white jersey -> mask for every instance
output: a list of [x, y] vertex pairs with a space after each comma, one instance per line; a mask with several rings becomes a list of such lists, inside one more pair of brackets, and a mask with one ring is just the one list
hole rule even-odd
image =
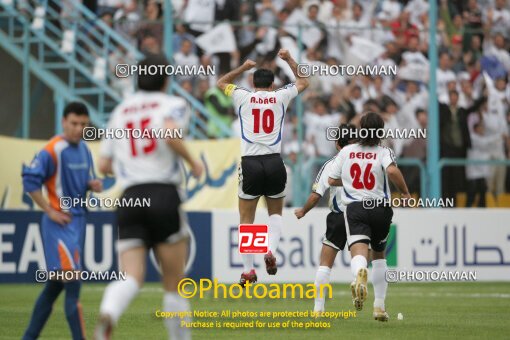
[[325, 192], [329, 189], [329, 195], [328, 205], [331, 211], [337, 213], [341, 213], [345, 210], [345, 206], [341, 202], [341, 197], [342, 187], [330, 186], [328, 182], [336, 156], [335, 156], [324, 163], [316, 177], [316, 179], [312, 187], [312, 192], [316, 193], [323, 197]]
[[[107, 133], [101, 143], [100, 151], [101, 156], [113, 158], [113, 168], [116, 178], [123, 189], [137, 184], [150, 183], [180, 184], [181, 180], [181, 174], [179, 158], [167, 144], [165, 137], [179, 138], [178, 131], [171, 131], [165, 130], [165, 119], [171, 119], [178, 128], [184, 129], [183, 125], [187, 118], [188, 111], [186, 102], [181, 98], [167, 95], [161, 92], [151, 92], [139, 91], [119, 104], [111, 115], [106, 133], [113, 131], [134, 129], [145, 135], [140, 139], [130, 138], [129, 133], [119, 134], [120, 138], [108, 138]], [[144, 131], [152, 133], [149, 137]], [[137, 137], [133, 130], [133, 136]]]
[[281, 153], [282, 132], [284, 123], [285, 113], [291, 100], [299, 94], [295, 84], [289, 84], [281, 88], [274, 91], [261, 91], [253, 92], [241, 87], [230, 84], [224, 92], [232, 97], [235, 109], [238, 114], [241, 127], [241, 156], [261, 155], [277, 153]]
[[341, 179], [343, 184], [342, 197], [342, 202], [345, 206], [354, 201], [361, 201], [365, 199], [379, 199], [390, 198], [391, 195], [388, 180], [386, 174], [386, 168], [391, 164], [396, 162], [394, 152], [389, 148], [381, 146], [362, 146], [358, 144], [353, 144], [343, 147], [333, 162], [330, 178]]

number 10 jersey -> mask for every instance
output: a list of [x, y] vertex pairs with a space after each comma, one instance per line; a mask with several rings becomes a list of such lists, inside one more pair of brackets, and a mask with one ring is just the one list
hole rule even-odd
[[281, 144], [285, 113], [291, 100], [298, 95], [298, 91], [296, 85], [292, 83], [274, 91], [261, 91], [253, 92], [241, 87], [233, 85], [224, 92], [228, 95], [231, 95], [241, 124], [241, 156], [249, 156], [281, 153]]

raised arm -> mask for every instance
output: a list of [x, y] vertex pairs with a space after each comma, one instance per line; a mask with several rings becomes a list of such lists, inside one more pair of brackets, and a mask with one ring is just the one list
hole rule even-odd
[[229, 84], [232, 84], [235, 79], [242, 74], [247, 71], [254, 67], [255, 67], [256, 63], [253, 61], [248, 59], [240, 66], [229, 72], [221, 77], [217, 82], [217, 86], [223, 91], [225, 91], [225, 90]]
[[298, 65], [296, 61], [292, 58], [288, 50], [284, 49], [280, 49], [279, 53], [278, 51], [278, 56], [288, 64], [292, 71], [296, 79], [296, 86], [299, 94], [303, 91], [308, 87], [309, 83], [307, 79], [298, 75]]

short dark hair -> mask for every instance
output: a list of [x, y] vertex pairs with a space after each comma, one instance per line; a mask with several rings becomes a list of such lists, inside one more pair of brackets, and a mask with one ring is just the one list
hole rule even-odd
[[448, 50], [442, 50], [439, 54], [438, 59], [440, 59], [443, 55], [447, 55], [450, 59], [451, 57], [451, 56]]
[[313, 4], [308, 7], [308, 12], [311, 8], [315, 7], [318, 11], [319, 10], [319, 6], [318, 5], [314, 3], [315, 4]]
[[88, 107], [87, 109], [86, 105], [80, 102], [71, 102], [65, 106], [63, 113], [63, 118], [67, 118], [68, 115], [72, 113], [80, 116], [81, 115], [89, 116]]
[[420, 113], [424, 113], [427, 114], [427, 111], [425, 109], [421, 108], [417, 108], [415, 111], [415, 117], [417, 118]]
[[361, 135], [366, 137], [359, 139], [359, 144], [363, 146], [375, 146], [379, 144], [381, 140], [378, 136], [377, 130], [384, 128], [384, 122], [380, 115], [374, 112], [367, 112], [361, 117], [360, 124], [361, 129], [367, 130], [367, 133]]
[[383, 109], [383, 110], [387, 110], [388, 106], [394, 105], [394, 106], [398, 107], [397, 103], [390, 97], [386, 95], [384, 95], [381, 99], [381, 105]]
[[451, 89], [453, 90], [449, 90], [448, 94], [450, 95], [454, 94], [458, 96], [459, 96], [459, 94], [457, 90], [455, 89]]
[[[166, 83], [167, 75], [163, 72], [139, 72], [137, 81], [138, 87], [141, 90], [153, 92], [161, 91], [164, 87]], [[139, 70], [143, 68], [147, 69], [151, 66], [156, 66], [163, 65], [164, 68], [169, 65], [168, 61], [163, 54], [152, 54], [148, 53], [145, 58], [139, 62], [138, 67]]]
[[272, 84], [274, 81], [274, 74], [271, 70], [262, 68], [257, 70], [256, 70], [253, 75], [253, 81], [254, 87], [259, 88], [269, 88]]
[[356, 7], [360, 7], [358, 8], [363, 11], [363, 7], [360, 2], [356, 1], [352, 4], [352, 8]]
[[357, 130], [355, 126], [351, 124], [341, 124], [339, 127], [339, 137], [336, 142], [338, 146], [342, 147], [342, 148], [346, 146], [351, 142], [355, 140], [356, 140], [356, 130]]
[[364, 102], [363, 106], [375, 106], [375, 108], [379, 111], [381, 109], [380, 104], [378, 101], [372, 98], [370, 98]]
[[328, 105], [326, 101], [322, 98], [317, 98], [314, 102], [314, 106], [316, 106], [321, 105], [326, 107], [326, 109]]

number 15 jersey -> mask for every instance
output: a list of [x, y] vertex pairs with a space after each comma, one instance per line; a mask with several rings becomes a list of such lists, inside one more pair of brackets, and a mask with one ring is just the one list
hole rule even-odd
[[291, 100], [298, 95], [298, 91], [296, 85], [292, 83], [274, 91], [261, 91], [253, 92], [241, 87], [229, 84], [225, 90], [225, 94], [232, 97], [236, 112], [238, 114], [241, 126], [241, 156], [247, 156], [271, 154], [281, 152], [282, 131], [284, 123], [285, 113]]
[[[122, 130], [126, 132], [130, 130], [138, 130], [137, 134], [124, 133], [117, 138], [106, 138], [102, 140], [100, 148], [100, 155], [112, 159], [115, 176], [123, 189], [139, 184], [156, 183], [179, 184], [181, 180], [181, 174], [179, 157], [167, 144], [166, 138], [172, 137], [166, 130], [166, 119], [172, 120], [178, 128], [183, 128], [189, 116], [189, 111], [184, 99], [168, 95], [161, 92], [153, 92], [139, 91], [120, 103], [112, 113], [108, 125], [108, 131]], [[173, 138], [180, 138], [176, 134]]]
[[393, 163], [396, 164], [394, 152], [390, 148], [379, 146], [362, 146], [358, 144], [352, 144], [343, 148], [335, 159], [330, 172], [330, 177], [336, 179], [341, 178], [343, 187], [342, 192], [342, 204], [347, 205], [355, 201], [361, 201], [365, 199], [388, 199], [391, 195], [386, 172], [386, 168]]

